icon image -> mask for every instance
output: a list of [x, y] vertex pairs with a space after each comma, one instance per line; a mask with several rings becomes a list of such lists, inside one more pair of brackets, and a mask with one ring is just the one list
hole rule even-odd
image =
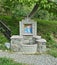
[[27, 33], [32, 33], [32, 25], [30, 24], [25, 24], [24, 27], [24, 32]]

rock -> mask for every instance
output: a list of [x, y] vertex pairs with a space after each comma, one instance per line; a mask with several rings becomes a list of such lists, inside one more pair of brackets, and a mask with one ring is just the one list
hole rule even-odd
[[10, 47], [10, 43], [6, 42], [5, 45], [5, 46], [8, 50]]

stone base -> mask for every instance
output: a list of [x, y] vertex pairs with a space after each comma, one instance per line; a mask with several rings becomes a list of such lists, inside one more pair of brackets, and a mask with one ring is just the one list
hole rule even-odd
[[28, 53], [36, 53], [37, 51], [37, 44], [29, 45], [22, 44], [21, 47], [21, 52]]
[[[41, 52], [45, 52], [46, 50], [46, 40], [45, 39], [41, 39], [41, 36], [31, 37], [30, 39], [30, 35], [28, 38], [28, 36], [24, 38], [25, 37], [19, 36], [15, 36], [17, 35], [11, 37], [11, 49], [14, 51], [22, 52], [27, 53], [32, 53]], [[27, 39], [26, 40], [26, 38], [27, 38]]]

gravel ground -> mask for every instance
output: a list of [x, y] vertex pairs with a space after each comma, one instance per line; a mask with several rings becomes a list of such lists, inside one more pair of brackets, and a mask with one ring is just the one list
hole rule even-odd
[[11, 53], [7, 52], [2, 51], [4, 52], [0, 51], [0, 57], [5, 57], [15, 59], [13, 60], [21, 63], [26, 63], [30, 65], [57, 65], [57, 58], [55, 58], [51, 56], [46, 54], [36, 55], [26, 55], [19, 52], [15, 52]]

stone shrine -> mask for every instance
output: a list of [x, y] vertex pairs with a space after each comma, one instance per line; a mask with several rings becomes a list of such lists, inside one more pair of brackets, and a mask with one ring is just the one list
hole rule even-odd
[[34, 22], [36, 21], [29, 19], [31, 18], [25, 18], [25, 19], [19, 22], [20, 34], [21, 35], [13, 35], [11, 38], [11, 50], [20, 52], [29, 53], [43, 52], [47, 51], [46, 50], [46, 40], [41, 38], [41, 36], [38, 36], [37, 33], [37, 22]]

